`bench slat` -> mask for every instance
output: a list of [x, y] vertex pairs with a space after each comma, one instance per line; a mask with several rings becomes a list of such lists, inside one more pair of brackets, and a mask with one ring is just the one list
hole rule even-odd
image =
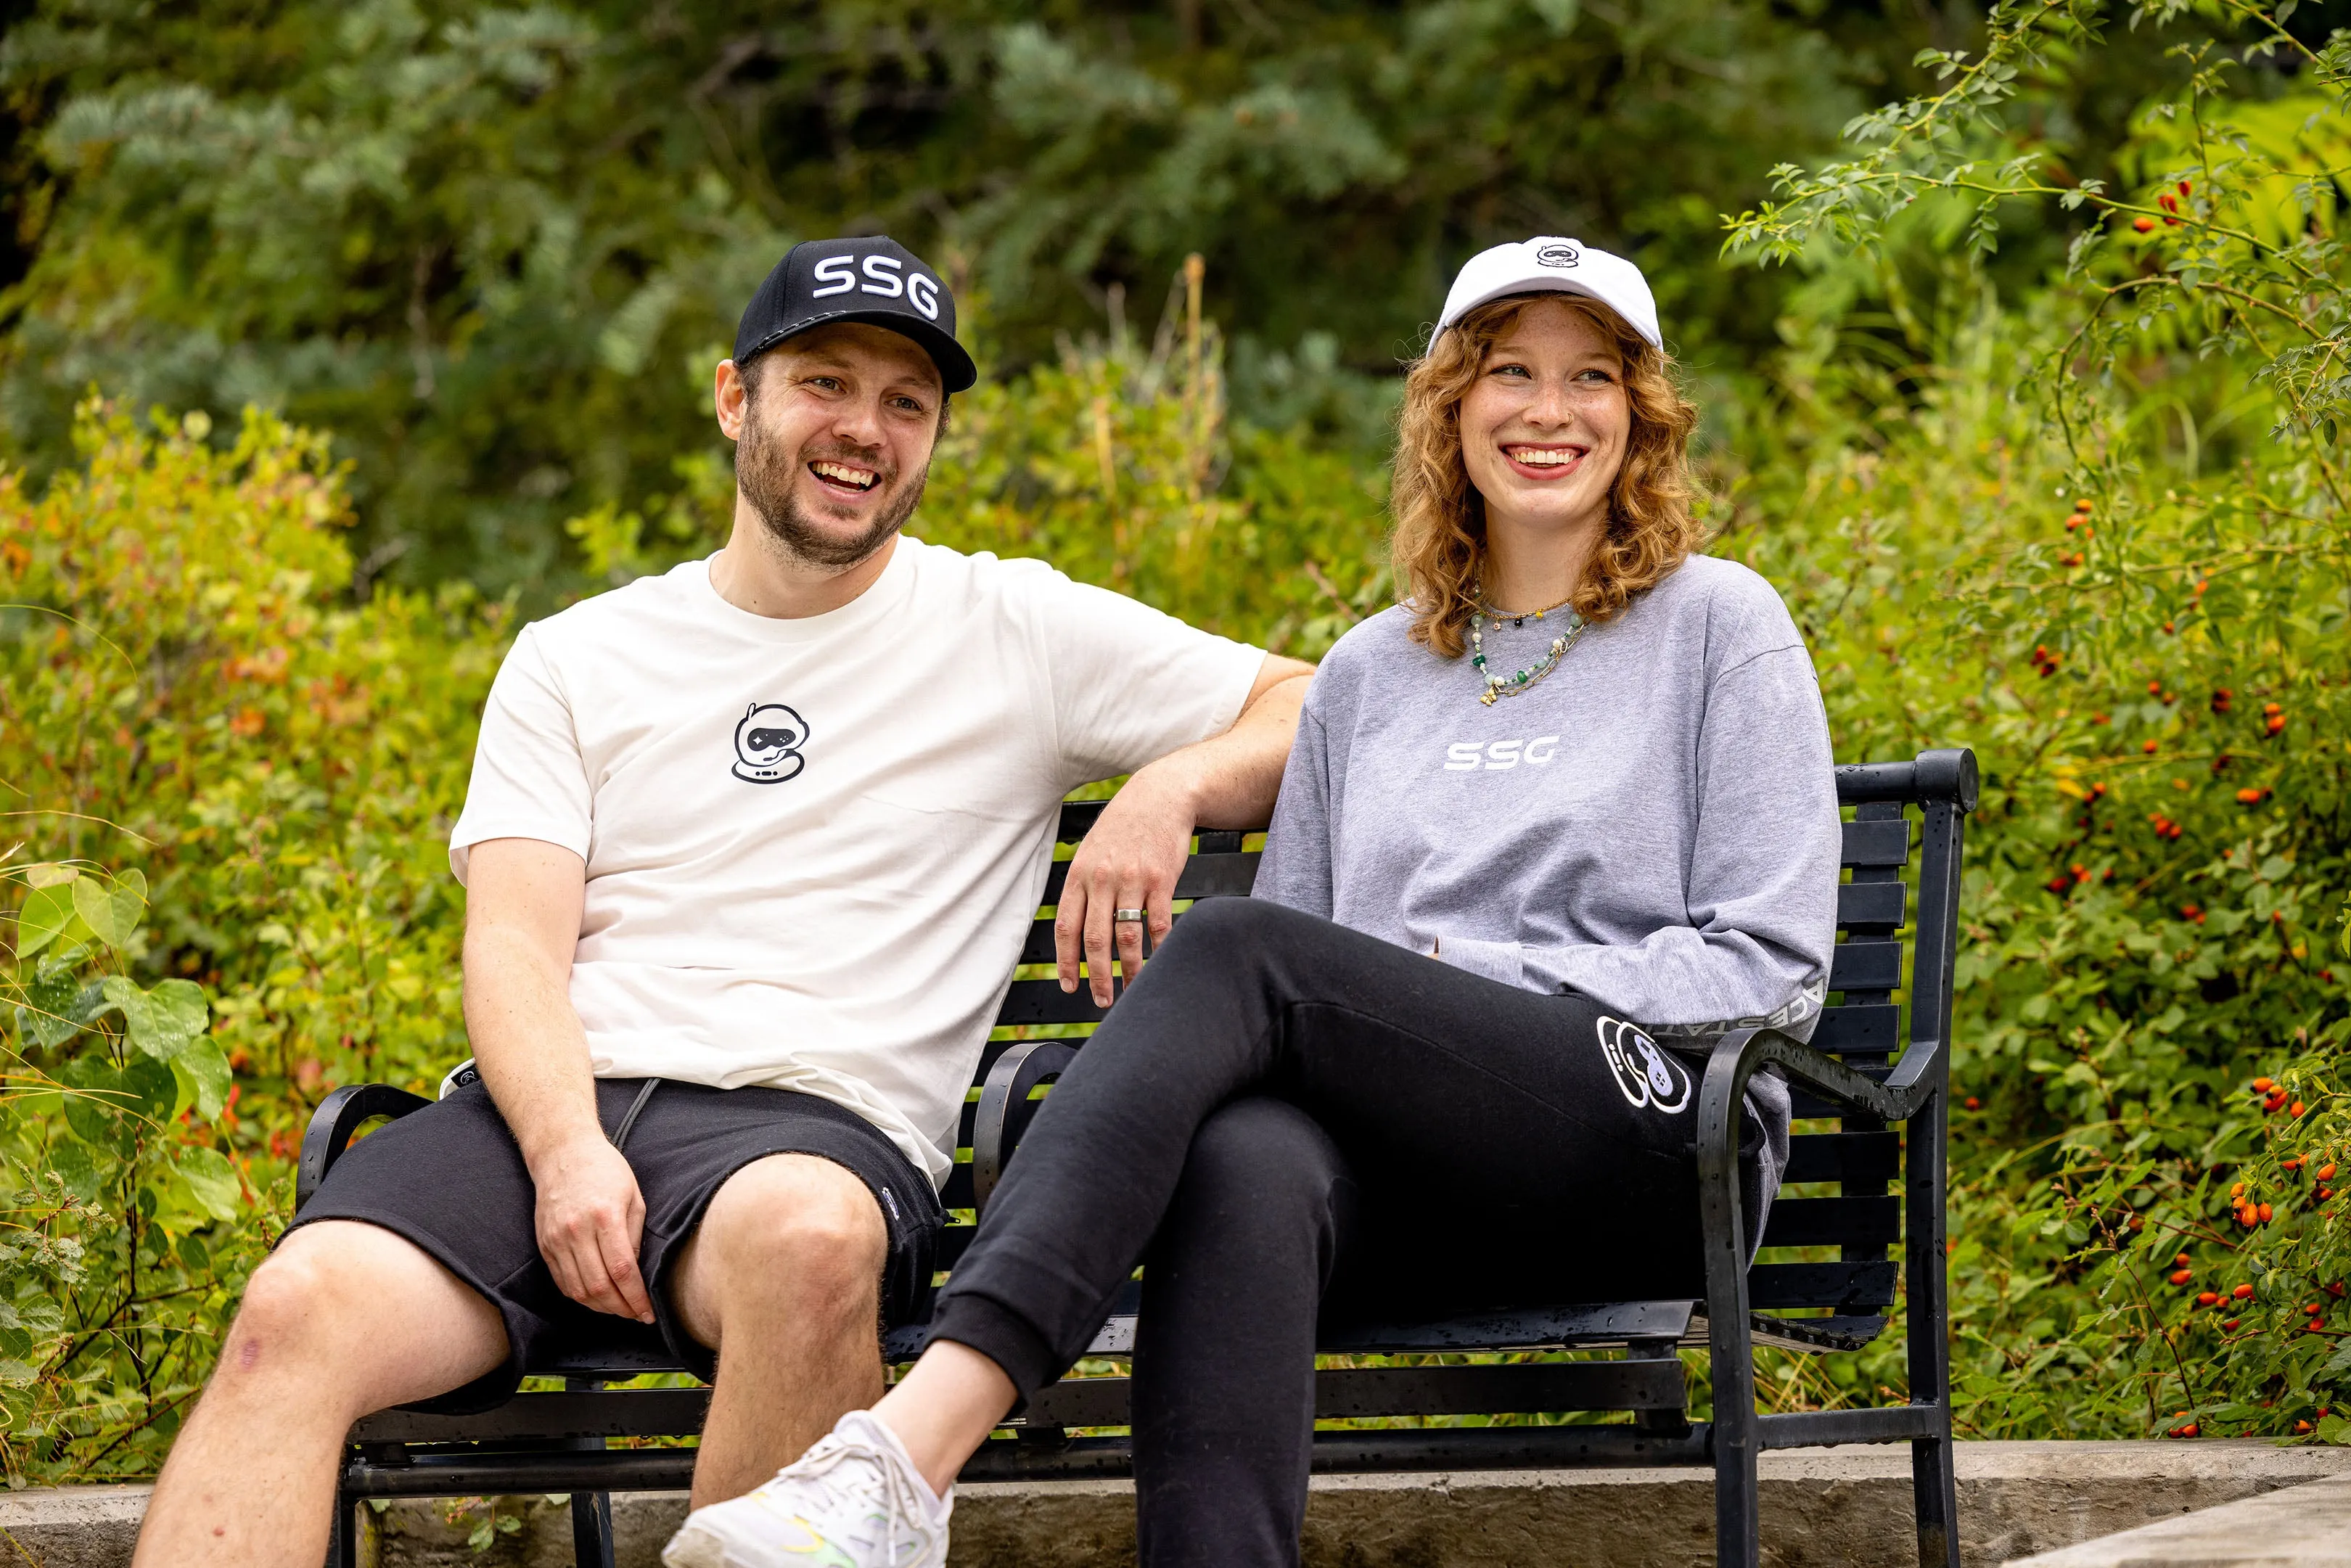
[[1833, 991], [1889, 991], [1901, 987], [1901, 970], [1904, 945], [1898, 940], [1847, 941], [1834, 947], [1828, 988]]
[[1837, 920], [1840, 927], [1865, 927], [1892, 931], [1905, 925], [1907, 907], [1907, 885], [1897, 881], [1845, 883], [1839, 885]]
[[1083, 984], [1074, 992], [1063, 993], [1057, 979], [1014, 980], [998, 1012], [998, 1027], [1099, 1022], [1107, 1013], [1094, 1005], [1090, 990]]
[[1407, 1354], [1567, 1344], [1614, 1344], [1635, 1338], [1677, 1338], [1686, 1332], [1695, 1304], [1687, 1300], [1599, 1303], [1476, 1313], [1427, 1322], [1348, 1325], [1327, 1328], [1318, 1333], [1318, 1349], [1329, 1354]]
[[1843, 824], [1843, 847], [1840, 863], [1845, 867], [1900, 867], [1907, 863], [1909, 850], [1909, 825], [1907, 819], [1877, 821], [1859, 821]]
[[1831, 1054], [1859, 1053], [1888, 1054], [1899, 1046], [1900, 1009], [1893, 1004], [1848, 1004], [1825, 1008], [1809, 1042], [1816, 1049]]
[[1857, 1196], [1830, 1197], [1778, 1199], [1771, 1206], [1762, 1243], [1767, 1247], [1823, 1246], [1885, 1247], [1899, 1239], [1900, 1200], [1890, 1196]]
[[1899, 1174], [1900, 1136], [1891, 1131], [1803, 1134], [1792, 1137], [1784, 1180], [1789, 1183], [1839, 1181], [1847, 1186], [1881, 1189]]
[[[1553, 1364], [1322, 1370], [1315, 1374], [1317, 1418], [1329, 1419], [1380, 1416], [1683, 1408], [1686, 1399], [1684, 1373], [1677, 1357], [1646, 1360]], [[1129, 1425], [1131, 1383], [1127, 1377], [1068, 1378], [1033, 1396], [1019, 1426], [1109, 1427]]]
[[1875, 1260], [1859, 1262], [1755, 1264], [1749, 1272], [1750, 1303], [1756, 1310], [1837, 1307], [1867, 1311], [1892, 1305], [1898, 1270], [1895, 1262]]
[[[1187, 860], [1172, 896], [1178, 900], [1219, 895], [1242, 896], [1250, 893], [1260, 855], [1259, 852], [1222, 853], [1194, 853]], [[1056, 905], [1067, 879], [1071, 862], [1057, 862], [1050, 867], [1041, 904]]]

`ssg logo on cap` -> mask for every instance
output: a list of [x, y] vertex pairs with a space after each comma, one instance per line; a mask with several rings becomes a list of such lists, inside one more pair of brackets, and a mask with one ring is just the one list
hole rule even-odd
[[[841, 255], [817, 261], [810, 275], [823, 286], [810, 290], [810, 298], [816, 299], [856, 290], [887, 298], [904, 298], [928, 319], [936, 320], [939, 315], [937, 287], [931, 278], [918, 272], [904, 274], [903, 263], [885, 254], [871, 254], [860, 258]], [[862, 271], [865, 280], [861, 284], [857, 274]]]
[[1580, 264], [1582, 254], [1580, 248], [1572, 242], [1561, 242], [1544, 246], [1537, 251], [1535, 258], [1540, 265], [1548, 267], [1563, 269], [1575, 267]]

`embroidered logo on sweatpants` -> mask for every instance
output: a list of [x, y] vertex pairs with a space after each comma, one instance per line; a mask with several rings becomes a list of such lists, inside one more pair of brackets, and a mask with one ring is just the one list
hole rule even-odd
[[1687, 1068], [1636, 1027], [1605, 1016], [1598, 1021], [1597, 1031], [1602, 1050], [1622, 1093], [1635, 1109], [1649, 1107], [1667, 1114], [1680, 1113], [1689, 1103], [1694, 1086]]

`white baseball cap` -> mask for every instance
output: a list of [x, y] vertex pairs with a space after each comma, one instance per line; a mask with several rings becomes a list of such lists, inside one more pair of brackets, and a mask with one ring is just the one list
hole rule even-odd
[[1538, 236], [1521, 242], [1507, 243], [1479, 253], [1462, 267], [1452, 285], [1432, 341], [1478, 307], [1507, 296], [1546, 290], [1583, 295], [1609, 306], [1654, 347], [1664, 349], [1653, 296], [1641, 269], [1629, 260], [1562, 236]]

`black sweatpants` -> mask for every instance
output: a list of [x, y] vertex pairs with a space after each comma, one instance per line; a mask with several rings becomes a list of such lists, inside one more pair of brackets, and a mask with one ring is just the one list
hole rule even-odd
[[[1298, 1563], [1311, 1445], [1316, 1322], [1501, 1306], [1703, 1295], [1694, 1138], [1696, 1087], [1689, 1066], [1583, 998], [1529, 992], [1468, 974], [1317, 917], [1251, 899], [1196, 904], [1079, 1055], [1037, 1117], [937, 1304], [932, 1334], [973, 1346], [1000, 1364], [1025, 1396], [1053, 1382], [1084, 1352], [1121, 1283], [1144, 1263], [1144, 1303], [1134, 1359], [1134, 1425], [1141, 1554], [1145, 1568], [1279, 1568]], [[1758, 1212], [1761, 1129], [1750, 1113], [1742, 1159], [1744, 1212]]]

